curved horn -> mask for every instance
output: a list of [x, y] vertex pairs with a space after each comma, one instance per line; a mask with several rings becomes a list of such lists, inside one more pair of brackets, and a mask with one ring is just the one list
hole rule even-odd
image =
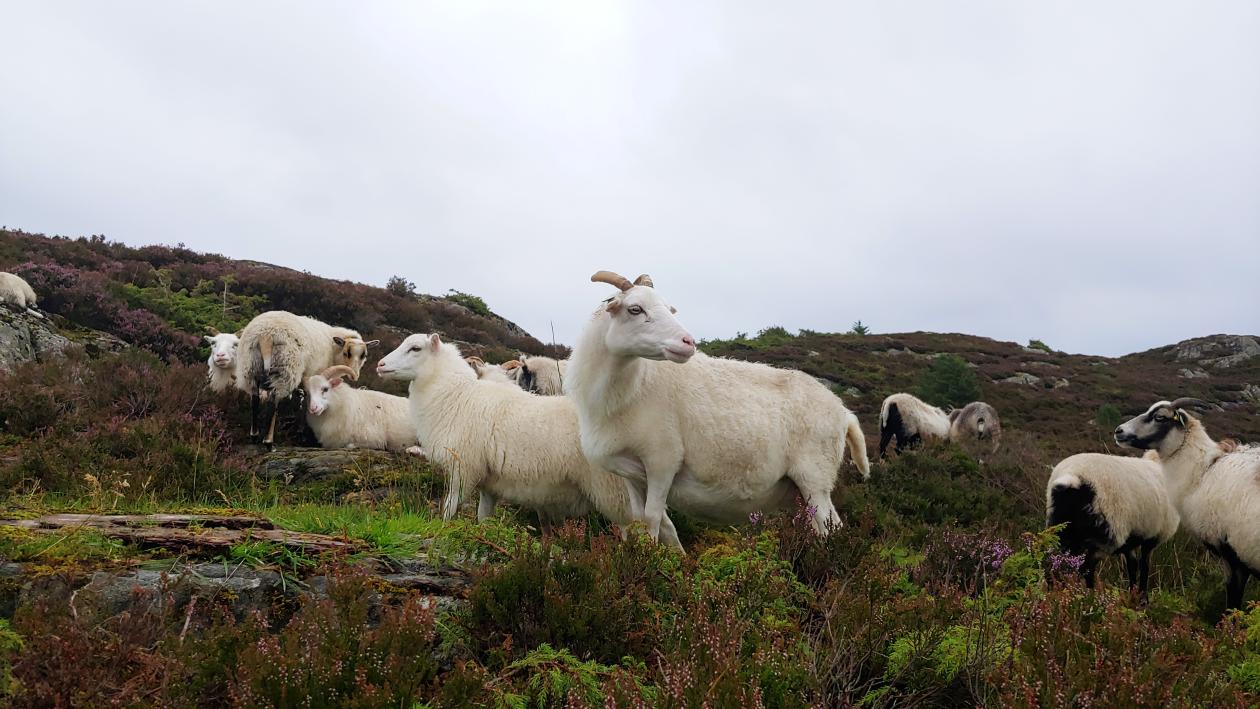
[[324, 370], [320, 375], [330, 380], [336, 377], [345, 376], [349, 376], [353, 381], [357, 381], [358, 377], [351, 367], [344, 365], [335, 365]]
[[208, 327], [207, 329], [211, 336], [217, 336], [222, 333], [215, 328], [213, 327]]
[[601, 282], [610, 284], [618, 288], [623, 292], [628, 290], [634, 286], [629, 280], [622, 276], [611, 271], [601, 270], [594, 274], [591, 278], [591, 282]]
[[648, 274], [642, 274], [637, 277], [633, 283], [636, 286], [655, 287], [651, 278]]
[[515, 359], [509, 360], [500, 364], [500, 367], [507, 371], [510, 371], [518, 368], [522, 366], [522, 361]]
[[1187, 407], [1200, 410], [1211, 410], [1212, 404], [1201, 399], [1190, 397], [1182, 397], [1170, 402], [1170, 406], [1175, 409]]

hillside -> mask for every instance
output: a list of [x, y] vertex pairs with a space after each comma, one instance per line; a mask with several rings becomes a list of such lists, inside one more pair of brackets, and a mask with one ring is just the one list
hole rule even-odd
[[76, 325], [103, 331], [169, 359], [190, 362], [204, 360], [206, 353], [200, 336], [212, 327], [224, 332], [235, 331], [260, 311], [288, 310], [359, 330], [367, 339], [380, 338], [385, 349], [393, 348], [408, 333], [437, 331], [452, 339], [473, 343], [491, 358], [505, 359], [519, 352], [542, 354], [549, 348], [517, 326], [490, 311], [480, 299], [462, 293], [440, 297], [414, 292], [404, 279], [395, 287], [385, 288], [323, 278], [284, 267], [200, 253], [181, 247], [157, 246], [134, 248], [99, 237], [52, 237], [11, 230], [0, 230], [0, 270], [15, 272], [28, 280], [40, 295], [42, 308]]
[[[1044, 525], [1044, 490], [1049, 467], [1068, 452], [1110, 449], [1113, 425], [1158, 398], [1195, 395], [1220, 405], [1203, 417], [1214, 436], [1260, 441], [1260, 337], [1213, 335], [1115, 359], [1067, 354], [959, 334], [848, 335], [767, 329], [755, 337], [701, 343], [708, 353], [799, 368], [826, 382], [859, 414], [873, 456], [879, 403], [888, 392], [920, 390], [943, 359], [1003, 413], [1005, 445], [994, 455], [938, 443], [875, 462], [868, 482], [845, 464], [834, 497], [845, 526], [823, 537], [814, 532], [803, 504], [729, 528], [707, 527], [671, 510], [688, 553], [684, 556], [633, 533], [624, 541], [595, 515], [572, 521], [552, 536], [540, 535], [533, 513], [506, 504], [481, 523], [468, 503], [452, 521], [441, 518], [445, 474], [411, 455], [288, 447], [269, 454], [246, 441], [248, 404], [239, 392], [207, 393], [199, 336], [205, 328], [232, 329], [261, 309], [286, 308], [354, 326], [389, 347], [408, 331], [439, 330], [490, 360], [547, 349], [470, 297], [443, 298], [330, 280], [284, 268], [165, 247], [136, 249], [98, 239], [63, 239], [0, 231], [0, 266], [26, 275], [43, 296], [48, 318], [0, 307], [0, 703], [15, 706], [346, 706], [435, 706], [625, 707], [760, 706], [1253, 706], [1260, 702], [1260, 605], [1245, 614], [1226, 614], [1221, 570], [1184, 531], [1154, 552], [1149, 600], [1127, 593], [1118, 562], [1104, 563], [1100, 590], [1088, 591], [1070, 575], [1082, 560], [1060, 552]], [[1260, 600], [1260, 584], [1252, 583], [1246, 600]]]
[[944, 353], [964, 358], [976, 374], [984, 399], [998, 408], [1007, 429], [1034, 434], [1043, 454], [1062, 456], [1076, 451], [1115, 449], [1109, 434], [1119, 421], [1098, 414], [1101, 407], [1112, 405], [1124, 418], [1135, 415], [1157, 400], [1193, 395], [1220, 406], [1205, 417], [1214, 436], [1254, 442], [1260, 439], [1260, 336], [1214, 335], [1117, 358], [1065, 354], [962, 334], [914, 333], [875, 335], [804, 333], [795, 336], [772, 327], [756, 337], [701, 343], [707, 353], [796, 368], [829, 382], [861, 419], [869, 438], [875, 438], [880, 404], [886, 395], [899, 391], [915, 391], [933, 358]]

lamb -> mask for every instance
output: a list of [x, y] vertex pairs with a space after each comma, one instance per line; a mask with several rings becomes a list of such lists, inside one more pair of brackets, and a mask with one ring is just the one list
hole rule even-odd
[[[537, 510], [545, 528], [563, 518], [586, 514], [591, 506], [623, 529], [637, 519], [628, 486], [622, 479], [587, 462], [579, 442], [578, 414], [572, 401], [564, 397], [542, 397], [496, 382], [479, 381], [454, 346], [434, 335], [412, 335], [376, 365], [378, 374], [386, 379], [409, 380], [410, 415], [416, 433], [431, 455], [447, 472], [448, 488], [442, 511], [446, 519], [453, 518], [464, 495], [474, 489], [481, 491], [478, 520], [489, 517], [500, 499]], [[681, 548], [673, 523], [666, 518], [662, 522], [666, 541]]]
[[951, 418], [946, 412], [921, 400], [908, 393], [896, 393], [885, 398], [881, 407], [879, 456], [884, 457], [887, 446], [893, 437], [897, 437], [895, 449], [899, 454], [905, 447], [918, 444], [925, 438], [945, 439], [951, 436]]
[[235, 386], [236, 363], [236, 354], [240, 338], [238, 334], [230, 333], [220, 333], [216, 330], [212, 330], [210, 335], [204, 336], [205, 341], [210, 345], [211, 350], [207, 362], [208, 369], [207, 376], [207, 385], [213, 392], [222, 392]]
[[1177, 530], [1180, 518], [1169, 498], [1161, 471], [1158, 455], [1150, 451], [1143, 459], [1095, 453], [1082, 453], [1068, 457], [1055, 466], [1046, 485], [1047, 526], [1066, 524], [1059, 534], [1061, 548], [1068, 553], [1084, 557], [1080, 570], [1088, 587], [1094, 588], [1096, 567], [1104, 555], [1119, 554], [1124, 556], [1129, 585], [1145, 597], [1148, 585], [1150, 552], [1158, 545], [1168, 540]]
[[418, 441], [409, 413], [407, 398], [365, 389], [356, 389], [343, 382], [344, 377], [357, 378], [353, 368], [338, 364], [306, 379], [306, 390], [308, 402], [307, 421], [323, 448], [363, 448], [383, 450], [416, 452]]
[[822, 535], [841, 523], [831, 497], [848, 442], [861, 475], [870, 476], [865, 444], [857, 419], [830, 390], [802, 372], [753, 363], [709, 357], [697, 351], [696, 344], [645, 274], [634, 282], [614, 273], [600, 270], [591, 280], [614, 285], [619, 291], [600, 306], [581, 335], [568, 366], [564, 392], [576, 403], [583, 451], [592, 463], [626, 477], [633, 485], [635, 512], [643, 514], [653, 539], [662, 531], [667, 504], [706, 520], [722, 523], [744, 523], [753, 512], [770, 511], [790, 502], [797, 490], [811, 508], [815, 529]]
[[516, 382], [525, 390], [542, 395], [563, 395], [564, 376], [568, 366], [568, 360], [556, 360], [552, 358], [543, 356], [522, 356], [520, 366], [515, 369]]
[[300, 387], [307, 378], [335, 365], [348, 365], [357, 376], [367, 356], [368, 349], [380, 340], [364, 341], [358, 332], [344, 327], [334, 327], [315, 319], [282, 311], [269, 311], [255, 317], [240, 333], [239, 355], [236, 365], [236, 386], [251, 395], [251, 436], [257, 438], [259, 431], [261, 393], [268, 392], [267, 401], [270, 408], [270, 423], [263, 443], [273, 447], [278, 405]]
[[991, 441], [990, 453], [996, 453], [999, 447], [1002, 429], [1000, 419], [995, 408], [985, 402], [977, 401], [949, 412], [949, 439], [960, 444], [969, 440]]
[[1208, 404], [1198, 399], [1182, 398], [1172, 401], [1158, 401], [1142, 414], [1120, 425], [1114, 433], [1116, 442], [1128, 448], [1157, 451], [1167, 489], [1186, 529], [1227, 565], [1226, 594], [1228, 608], [1241, 608], [1245, 589], [1250, 576], [1260, 574], [1260, 487], [1260, 446], [1239, 446], [1229, 453], [1209, 437], [1202, 423], [1188, 413], [1185, 407], [1207, 408]]
[[34, 309], [37, 304], [37, 296], [29, 284], [21, 277], [9, 272], [0, 272], [0, 303], [8, 303], [22, 309]]

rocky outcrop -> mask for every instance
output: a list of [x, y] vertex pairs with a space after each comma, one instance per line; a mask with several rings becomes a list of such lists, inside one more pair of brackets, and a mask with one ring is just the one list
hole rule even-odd
[[353, 471], [361, 474], [380, 473], [399, 467], [399, 457], [390, 452], [362, 449], [285, 448], [263, 455], [258, 468], [259, 476], [266, 479], [280, 480], [290, 484], [323, 479]]
[[1219, 335], [1183, 341], [1171, 347], [1175, 361], [1194, 361], [1201, 365], [1221, 369], [1233, 367], [1260, 356], [1260, 342], [1253, 336]]
[[70, 339], [62, 335], [47, 317], [25, 309], [20, 310], [8, 305], [0, 305], [0, 372], [12, 371], [16, 366], [33, 361], [41, 362], [61, 356], [74, 345]]

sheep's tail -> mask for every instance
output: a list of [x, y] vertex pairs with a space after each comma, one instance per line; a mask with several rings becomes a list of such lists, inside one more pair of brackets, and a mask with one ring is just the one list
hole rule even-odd
[[252, 343], [250, 351], [245, 354], [249, 365], [243, 373], [246, 382], [251, 383], [254, 391], [269, 391], [281, 398], [285, 398], [302, 384], [301, 379], [302, 372], [294, 358], [294, 350], [282, 339], [272, 334], [264, 334]]
[[846, 419], [845, 437], [851, 452], [851, 457], [864, 479], [870, 477], [870, 470], [865, 438], [856, 415], [850, 411], [846, 413]]

